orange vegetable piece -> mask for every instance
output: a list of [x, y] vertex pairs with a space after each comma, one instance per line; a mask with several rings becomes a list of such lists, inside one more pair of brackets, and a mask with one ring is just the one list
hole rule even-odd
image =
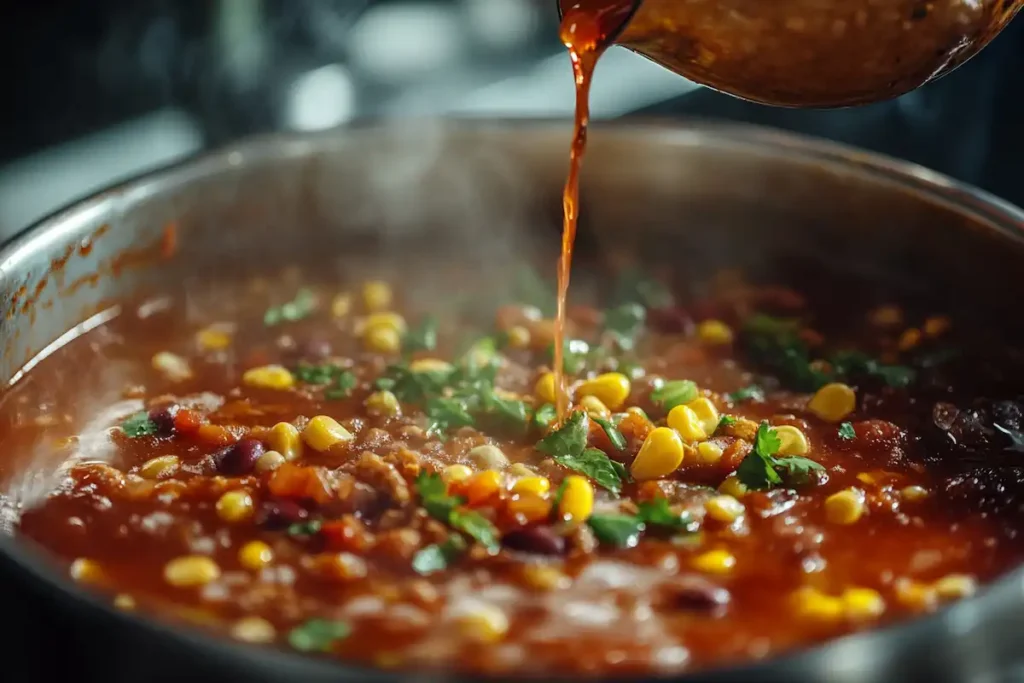
[[324, 503], [332, 498], [332, 491], [322, 468], [311, 466], [302, 466], [291, 463], [282, 463], [272, 474], [268, 483], [269, 490], [275, 496], [296, 499], [311, 499], [318, 503]]

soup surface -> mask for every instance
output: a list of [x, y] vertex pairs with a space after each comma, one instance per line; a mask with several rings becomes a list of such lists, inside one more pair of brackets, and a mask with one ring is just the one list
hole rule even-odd
[[757, 659], [930, 611], [969, 594], [1022, 559], [1019, 471], [1012, 462], [1024, 445], [1017, 392], [1020, 362], [941, 310], [906, 311], [884, 300], [862, 304], [753, 282], [729, 271], [693, 291], [675, 292], [629, 268], [603, 279], [606, 293], [568, 307], [565, 367], [571, 406], [566, 420], [557, 424], [552, 363], [554, 288], [539, 282], [496, 308], [490, 321], [416, 301], [417, 275], [404, 281], [302, 282], [290, 279], [224, 285], [203, 294], [139, 301], [42, 361], [4, 395], [3, 451], [39, 463], [71, 459], [61, 479], [34, 499], [26, 476], [17, 530], [64, 563], [72, 578], [124, 608], [205, 627], [229, 637], [384, 667], [583, 674], [666, 672]]

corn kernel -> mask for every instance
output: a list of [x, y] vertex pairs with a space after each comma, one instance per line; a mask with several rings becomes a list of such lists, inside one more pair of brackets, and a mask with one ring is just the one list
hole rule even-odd
[[578, 475], [568, 475], [564, 481], [564, 487], [558, 509], [559, 515], [564, 520], [576, 522], [583, 522], [592, 514], [594, 502], [594, 491], [592, 486], [586, 478]]
[[724, 574], [728, 573], [735, 567], [736, 559], [732, 554], [725, 550], [712, 550], [703, 553], [694, 558], [692, 564], [697, 570], [714, 574]]
[[854, 390], [846, 384], [840, 383], [830, 383], [820, 388], [809, 401], [807, 409], [818, 417], [828, 422], [839, 422], [852, 413], [856, 406], [856, 396]]
[[387, 311], [383, 312], [372, 313], [358, 321], [356, 329], [357, 334], [364, 335], [372, 328], [380, 326], [394, 329], [400, 336], [406, 334], [408, 327], [405, 318], [400, 314], [396, 312]]
[[485, 444], [471, 449], [467, 454], [470, 461], [479, 469], [489, 469], [496, 470], [503, 469], [508, 466], [509, 461], [500, 448], [490, 444]]
[[969, 575], [959, 574], [949, 574], [933, 583], [932, 587], [939, 598], [946, 599], [960, 599], [974, 594], [977, 589], [977, 583], [975, 579]]
[[929, 317], [923, 325], [923, 330], [924, 334], [930, 337], [936, 337], [941, 335], [948, 330], [951, 324], [949, 318], [943, 316]]
[[258, 571], [270, 564], [273, 559], [273, 552], [269, 545], [264, 542], [257, 540], [246, 543], [239, 551], [238, 558], [241, 565], [245, 568], [252, 571]]
[[175, 382], [189, 379], [192, 375], [191, 367], [186, 359], [169, 352], [163, 351], [155, 354], [152, 358], [151, 362], [153, 368], [162, 374], [168, 379]]
[[578, 389], [578, 395], [582, 397], [587, 396], [592, 396], [598, 399], [610, 410], [617, 410], [622, 406], [630, 394], [631, 386], [629, 378], [622, 373], [612, 372], [602, 374], [581, 384]]
[[533, 476], [536, 474], [534, 470], [527, 465], [520, 463], [513, 463], [508, 470], [509, 475], [516, 477], [522, 477]]
[[412, 361], [409, 365], [409, 370], [413, 372], [446, 372], [452, 369], [451, 363], [437, 358], [423, 358]]
[[377, 325], [372, 327], [367, 328], [363, 336], [363, 343], [365, 348], [369, 351], [384, 354], [394, 354], [399, 352], [401, 348], [401, 335], [395, 328], [384, 325]]
[[508, 329], [506, 333], [506, 340], [509, 347], [515, 349], [524, 349], [529, 348], [531, 341], [531, 335], [529, 329], [523, 326], [515, 325]]
[[844, 617], [846, 606], [842, 599], [827, 595], [811, 587], [803, 587], [794, 592], [792, 599], [797, 613], [803, 617], [819, 621], [836, 621]]
[[572, 580], [564, 573], [560, 570], [547, 564], [526, 564], [522, 569], [523, 578], [526, 584], [532, 588], [543, 591], [551, 591], [568, 587]]
[[384, 390], [371, 393], [366, 399], [364, 404], [369, 414], [377, 416], [395, 417], [401, 415], [401, 406], [396, 396], [391, 391]]
[[847, 525], [855, 523], [859, 520], [865, 511], [864, 494], [860, 490], [851, 488], [840, 491], [829, 496], [824, 502], [826, 517], [832, 523]]
[[441, 472], [442, 480], [447, 484], [464, 481], [473, 475], [473, 471], [468, 466], [460, 464], [455, 464], [447, 467]]
[[173, 586], [181, 588], [196, 587], [207, 584], [219, 578], [220, 574], [220, 568], [214, 560], [206, 556], [190, 555], [176, 558], [167, 563], [164, 568], [164, 580]]
[[867, 588], [849, 588], [842, 593], [841, 600], [844, 606], [844, 613], [846, 618], [856, 621], [864, 621], [874, 619], [880, 616], [885, 612], [886, 606], [884, 599], [877, 591]]
[[802, 456], [809, 452], [809, 443], [805, 434], [798, 428], [788, 425], [782, 425], [774, 428], [776, 433], [780, 440], [780, 446], [777, 454], [784, 456]]
[[330, 416], [320, 415], [311, 419], [301, 433], [302, 439], [305, 444], [317, 451], [325, 451], [339, 443], [351, 441], [354, 437], [351, 433]]
[[900, 603], [909, 608], [920, 611], [932, 609], [937, 601], [937, 592], [933, 587], [904, 578], [897, 581], [894, 586], [896, 598]]
[[714, 520], [727, 524], [731, 524], [741, 517], [745, 513], [745, 508], [744, 504], [732, 496], [723, 494], [715, 496], [708, 500], [705, 504], [705, 510], [707, 515]]
[[543, 521], [549, 519], [551, 514], [552, 502], [540, 496], [524, 493], [515, 495], [507, 504], [507, 512], [514, 516], [521, 517], [526, 523], [534, 523]]
[[501, 609], [488, 603], [478, 603], [462, 611], [455, 619], [463, 636], [482, 644], [490, 644], [502, 640], [509, 630], [509, 622], [507, 617]]
[[392, 305], [393, 295], [392, 289], [388, 283], [377, 280], [364, 282], [362, 289], [362, 295], [364, 307], [371, 312], [382, 311], [386, 310]]
[[196, 333], [196, 342], [201, 349], [209, 351], [223, 350], [231, 345], [231, 336], [229, 328], [222, 325], [212, 325], [201, 330]]
[[699, 339], [708, 344], [717, 345], [728, 344], [733, 341], [733, 330], [726, 324], [719, 320], [707, 320], [700, 323], [697, 327], [697, 334]]
[[271, 472], [275, 470], [287, 461], [285, 457], [277, 451], [269, 450], [258, 458], [254, 466], [255, 472], [259, 474], [263, 474]]
[[541, 476], [527, 476], [516, 480], [512, 488], [513, 492], [519, 494], [529, 494], [542, 497], [550, 491], [551, 485], [548, 478]]
[[710, 435], [716, 431], [721, 418], [718, 410], [714, 404], [706, 397], [700, 397], [686, 404], [697, 416], [706, 435]]
[[678, 405], [671, 410], [667, 417], [667, 424], [678, 433], [684, 442], [692, 443], [706, 439], [708, 435], [704, 428], [700, 419], [693, 409], [686, 405]]
[[717, 463], [721, 460], [723, 453], [722, 447], [714, 443], [705, 441], [698, 444], [696, 449], [698, 462], [707, 465], [712, 465]]
[[743, 484], [735, 474], [729, 474], [718, 488], [719, 492], [733, 497], [739, 499], [746, 495], [749, 491], [747, 487]]
[[233, 490], [225, 493], [219, 498], [216, 504], [216, 510], [218, 515], [223, 521], [231, 523], [243, 521], [251, 517], [254, 511], [254, 503], [252, 498], [249, 493], [243, 490]]
[[903, 315], [901, 309], [892, 305], [879, 307], [870, 313], [869, 318], [871, 323], [876, 326], [883, 327], [889, 327], [899, 325], [903, 320]]
[[69, 571], [70, 577], [76, 581], [85, 583], [98, 582], [104, 578], [104, 573], [99, 563], [94, 560], [87, 558], [77, 558], [70, 566]]
[[156, 480], [171, 476], [178, 468], [180, 464], [179, 457], [172, 455], [166, 455], [153, 458], [145, 462], [139, 469], [139, 475], [145, 479]]
[[579, 405], [591, 418], [595, 417], [607, 419], [611, 413], [609, 409], [600, 399], [595, 396], [584, 396], [579, 400]]
[[352, 296], [348, 293], [339, 293], [333, 297], [331, 304], [331, 313], [334, 318], [344, 318], [350, 314], [352, 307]]
[[238, 620], [231, 628], [230, 634], [236, 639], [248, 643], [268, 643], [273, 642], [276, 638], [276, 631], [273, 625], [268, 621], [262, 618], [253, 616], [249, 616]]
[[903, 500], [909, 502], [919, 502], [927, 498], [930, 494], [926, 488], [918, 485], [909, 485], [900, 490], [900, 495]]
[[299, 430], [290, 423], [281, 422], [274, 425], [266, 435], [266, 442], [270, 449], [279, 453], [289, 462], [301, 456], [303, 449], [303, 445]]
[[486, 470], [473, 475], [466, 481], [465, 488], [465, 492], [467, 503], [471, 506], [475, 506], [480, 505], [499, 493], [502, 485], [502, 478], [499, 472], [492, 470]]
[[535, 385], [534, 390], [535, 395], [540, 402], [545, 403], [555, 403], [556, 399], [555, 384], [555, 378], [553, 372], [546, 372], [540, 376]]
[[290, 389], [295, 383], [295, 379], [291, 372], [279, 365], [267, 365], [248, 370], [243, 374], [242, 381], [247, 386], [255, 388], [282, 390]]
[[909, 328], [902, 333], [899, 338], [897, 344], [897, 348], [901, 351], [908, 351], [915, 347], [921, 342], [922, 334], [920, 330], [916, 328]]
[[674, 471], [682, 464], [684, 456], [683, 444], [678, 434], [672, 429], [664, 427], [659, 427], [654, 429], [648, 434], [630, 467], [630, 471], [635, 480], [641, 481], [660, 478], [666, 476]]

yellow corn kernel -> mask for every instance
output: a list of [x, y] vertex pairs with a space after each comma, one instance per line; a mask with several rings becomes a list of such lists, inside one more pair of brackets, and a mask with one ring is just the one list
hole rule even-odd
[[282, 390], [290, 389], [295, 383], [295, 379], [291, 372], [279, 365], [267, 365], [247, 370], [243, 375], [242, 380], [246, 386], [256, 388]]
[[678, 434], [672, 429], [665, 427], [659, 427], [652, 430], [645, 439], [630, 468], [631, 475], [639, 481], [661, 478], [675, 471], [683, 461], [684, 455], [683, 444]]
[[437, 358], [423, 358], [412, 361], [409, 365], [409, 370], [413, 372], [446, 372], [452, 369], [451, 363]]
[[669, 413], [666, 420], [668, 425], [677, 432], [684, 442], [692, 443], [704, 440], [708, 437], [700, 419], [693, 409], [686, 405], [680, 405], [673, 408]]
[[736, 474], [730, 474], [722, 483], [718, 488], [719, 492], [725, 494], [730, 495], [738, 499], [746, 495], [749, 491], [747, 487], [740, 481]]
[[869, 588], [849, 588], [843, 592], [841, 598], [844, 608], [844, 613], [847, 619], [858, 621], [864, 621], [874, 619], [880, 616], [885, 612], [886, 606], [884, 599], [877, 591]]
[[590, 417], [608, 418], [610, 415], [610, 410], [600, 399], [595, 396], [583, 396], [579, 402], [579, 406], [585, 410]]
[[269, 431], [265, 438], [270, 449], [279, 453], [288, 461], [292, 461], [302, 455], [303, 445], [299, 430], [290, 423], [281, 422], [274, 425]]
[[522, 566], [522, 575], [526, 584], [536, 590], [551, 591], [568, 587], [572, 580], [563, 572], [557, 568], [546, 564], [531, 564]]
[[352, 307], [352, 296], [348, 293], [339, 293], [333, 297], [331, 304], [331, 313], [334, 318], [344, 318], [350, 314]]
[[395, 417], [401, 415], [401, 406], [396, 396], [391, 391], [383, 390], [372, 393], [368, 396], [364, 402], [365, 407], [370, 415], [391, 417]]
[[830, 383], [822, 387], [813, 395], [808, 404], [808, 410], [823, 420], [830, 422], [839, 422], [852, 413], [856, 406], [856, 396], [854, 390], [846, 384], [840, 383]]
[[255, 540], [247, 543], [239, 550], [238, 557], [240, 563], [243, 567], [252, 571], [257, 571], [263, 568], [272, 562], [273, 558], [273, 552], [270, 546], [263, 541]]
[[98, 582], [104, 578], [104, 573], [99, 563], [94, 560], [87, 558], [78, 558], [70, 564], [69, 573], [71, 578], [78, 582], [89, 583]]
[[254, 503], [252, 498], [249, 493], [243, 490], [233, 490], [225, 493], [219, 498], [216, 504], [216, 511], [218, 515], [223, 521], [233, 523], [243, 521], [251, 517], [254, 511]]
[[367, 311], [374, 312], [386, 310], [392, 305], [393, 295], [392, 289], [388, 283], [377, 280], [364, 282], [362, 289], [362, 297], [364, 306]]
[[534, 470], [527, 465], [520, 463], [513, 463], [508, 470], [509, 475], [516, 477], [522, 477], [533, 476], [536, 474]]
[[301, 433], [302, 439], [305, 444], [317, 451], [326, 451], [336, 444], [349, 441], [354, 438], [351, 433], [331, 417], [322, 414], [311, 419]]
[[556, 399], [555, 392], [555, 378], [553, 372], [546, 372], [540, 376], [535, 385], [534, 392], [537, 399], [543, 403], [555, 403]]
[[509, 463], [508, 459], [500, 448], [490, 444], [485, 444], [471, 449], [467, 454], [470, 461], [479, 469], [487, 469], [498, 470], [506, 468]]
[[926, 488], [918, 485], [909, 485], [900, 490], [900, 495], [903, 500], [909, 502], [919, 502], [927, 498], [930, 494]]
[[820, 621], [837, 621], [845, 616], [846, 606], [842, 599], [827, 595], [811, 587], [803, 587], [794, 592], [793, 599], [794, 606], [798, 614], [803, 617]]
[[465, 492], [467, 503], [471, 506], [479, 505], [487, 501], [499, 493], [502, 487], [502, 478], [500, 473], [494, 470], [484, 470], [473, 475], [465, 482]]
[[715, 432], [721, 418], [718, 410], [714, 404], [706, 397], [700, 397], [686, 404], [697, 416], [706, 435], [710, 435]]
[[733, 341], [733, 330], [726, 324], [719, 320], [707, 320], [700, 323], [697, 327], [697, 334], [699, 339], [708, 344], [717, 345], [728, 344]]
[[551, 485], [548, 478], [541, 476], [527, 476], [516, 480], [512, 488], [513, 492], [519, 494], [529, 494], [542, 497], [550, 491]]
[[175, 382], [189, 379], [192, 375], [191, 367], [186, 359], [170, 352], [163, 351], [155, 354], [151, 360], [152, 367], [170, 380]]
[[509, 347], [515, 349], [524, 349], [529, 348], [531, 341], [531, 335], [529, 329], [523, 326], [516, 325], [509, 328], [506, 332], [506, 340]]
[[172, 475], [178, 468], [180, 464], [179, 457], [172, 455], [166, 455], [153, 458], [145, 462], [139, 469], [139, 475], [145, 479], [154, 480], [161, 479]]
[[915, 347], [921, 342], [922, 334], [920, 330], [916, 328], [909, 328], [902, 333], [899, 338], [897, 344], [897, 348], [901, 351], [907, 351]]
[[809, 443], [805, 434], [799, 429], [793, 426], [787, 425], [782, 425], [774, 428], [776, 433], [780, 440], [780, 446], [777, 454], [784, 456], [802, 456], [809, 452]]
[[262, 618], [253, 616], [249, 616], [240, 619], [232, 625], [230, 632], [232, 637], [243, 642], [250, 643], [269, 643], [274, 641], [277, 635], [275, 628], [270, 622]]
[[704, 505], [707, 516], [717, 521], [727, 524], [731, 524], [741, 517], [745, 513], [745, 508], [744, 504], [732, 496], [723, 494], [712, 497]]
[[514, 516], [523, 518], [528, 523], [535, 523], [550, 519], [552, 505], [551, 501], [543, 497], [531, 494], [524, 493], [515, 495], [507, 504], [507, 512]]
[[229, 328], [222, 325], [212, 325], [201, 330], [196, 333], [196, 342], [201, 349], [209, 351], [223, 350], [231, 345], [231, 336]]
[[395, 312], [387, 311], [381, 312], [373, 313], [360, 320], [356, 332], [365, 335], [371, 328], [378, 327], [385, 327], [393, 329], [401, 336], [407, 332], [407, 323], [405, 319], [401, 314]]
[[723, 450], [721, 446], [710, 442], [705, 441], [698, 443], [696, 450], [698, 463], [709, 465], [717, 464], [721, 459], [723, 454]]
[[705, 552], [699, 555], [693, 559], [693, 565], [697, 570], [714, 574], [724, 574], [728, 573], [735, 567], [736, 561], [735, 557], [727, 551], [719, 549]]
[[949, 318], [942, 316], [935, 316], [927, 319], [924, 324], [923, 329], [924, 334], [930, 337], [936, 337], [941, 335], [948, 330], [951, 325]]
[[932, 587], [937, 596], [943, 599], [960, 599], [974, 594], [977, 589], [977, 582], [972, 576], [961, 574], [949, 574], [933, 583]]
[[384, 325], [377, 325], [372, 327], [367, 328], [363, 336], [363, 344], [366, 350], [377, 353], [386, 354], [395, 354], [399, 352], [401, 348], [401, 335], [395, 328]]
[[497, 642], [504, 638], [509, 629], [509, 622], [507, 617], [501, 609], [488, 603], [479, 603], [462, 611], [456, 618], [457, 623], [461, 632], [464, 637], [482, 644], [488, 644]]
[[455, 464], [447, 467], [441, 472], [442, 480], [447, 484], [464, 481], [473, 475], [473, 471], [467, 465]]
[[196, 587], [207, 584], [219, 578], [220, 574], [220, 568], [214, 560], [205, 556], [193, 555], [179, 557], [167, 563], [164, 568], [164, 578], [166, 582], [173, 586], [181, 588]]
[[837, 524], [848, 525], [858, 522], [865, 510], [864, 493], [857, 489], [850, 488], [840, 491], [829, 496], [824, 503], [826, 516], [829, 521]]
[[922, 584], [912, 580], [903, 578], [898, 580], [894, 585], [896, 598], [900, 603], [909, 608], [920, 611], [932, 609], [937, 604], [937, 591], [931, 586]]
[[562, 519], [575, 522], [583, 522], [591, 515], [594, 503], [594, 491], [592, 486], [586, 478], [578, 475], [568, 475], [564, 481], [564, 487], [558, 509], [559, 514]]
[[624, 403], [631, 392], [631, 384], [629, 379], [626, 375], [615, 372], [602, 374], [581, 384], [578, 389], [578, 396], [593, 396], [600, 400], [609, 410], [618, 410]]
[[876, 326], [883, 327], [889, 327], [899, 325], [903, 320], [903, 314], [899, 307], [891, 305], [879, 307], [870, 313], [869, 318], [871, 323]]

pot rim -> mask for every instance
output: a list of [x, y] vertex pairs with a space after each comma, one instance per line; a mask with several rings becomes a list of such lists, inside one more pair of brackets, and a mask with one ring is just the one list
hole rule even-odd
[[[680, 146], [703, 147], [769, 156], [782, 156], [826, 169], [841, 169], [929, 200], [994, 227], [1004, 237], [1024, 244], [1024, 210], [989, 193], [918, 165], [838, 143], [753, 125], [695, 120], [636, 119], [593, 123], [597, 130], [613, 129], [628, 135], [661, 137]], [[273, 133], [246, 138], [230, 145], [197, 154], [128, 179], [71, 202], [15, 234], [0, 249], [0, 279], [16, 272], [22, 260], [75, 227], [76, 220], [86, 220], [113, 199], [142, 199], [159, 191], [162, 186], [186, 184], [197, 178], [272, 159], [307, 156], [322, 148], [322, 141], [389, 127], [388, 122], [360, 121], [338, 129], [304, 133]], [[270, 671], [301, 673], [305, 680], [352, 680], [377, 681], [425, 680], [464, 681], [499, 680], [492, 677], [378, 671], [351, 664], [317, 659], [278, 649], [244, 645], [227, 638], [211, 638], [198, 628], [189, 628], [120, 610], [56, 572], [39, 548], [18, 541], [16, 535], [0, 534], [0, 560], [39, 583], [50, 593], [75, 600], [95, 612], [97, 618], [131, 627], [222, 659], [241, 659]], [[754, 680], [759, 674], [777, 674], [792, 667], [821, 666], [843, 648], [861, 653], [873, 651], [872, 640], [898, 640], [921, 636], [923, 631], [959, 616], [974, 620], [989, 594], [1019, 593], [1024, 584], [1024, 566], [1019, 566], [984, 587], [979, 593], [937, 612], [862, 632], [854, 633], [766, 660], [673, 675], [652, 676], [642, 680], [703, 681]], [[565, 129], [567, 150], [569, 134], [565, 121], [554, 119], [458, 119], [440, 123], [447, 129], [476, 128], [543, 130]], [[641, 680], [635, 677], [605, 677], [605, 681]], [[502, 676], [500, 680], [524, 680], [529, 677]], [[578, 679], [544, 677], [548, 681]]]

